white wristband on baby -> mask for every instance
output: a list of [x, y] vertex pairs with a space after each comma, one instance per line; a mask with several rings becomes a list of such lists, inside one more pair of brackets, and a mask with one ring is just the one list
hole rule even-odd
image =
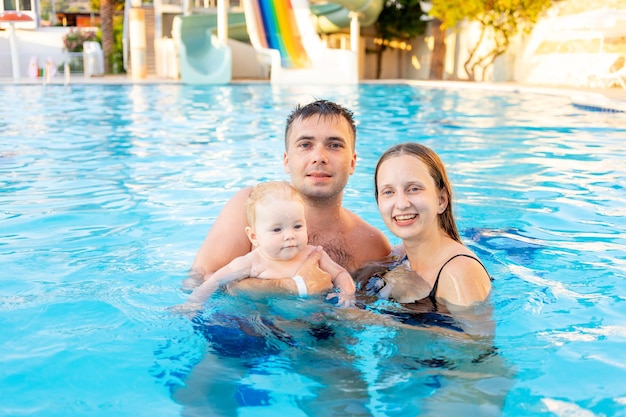
[[308, 294], [307, 288], [305, 283], [302, 277], [298, 275], [292, 277], [293, 280], [297, 287], [299, 296], [302, 297], [306, 297]]

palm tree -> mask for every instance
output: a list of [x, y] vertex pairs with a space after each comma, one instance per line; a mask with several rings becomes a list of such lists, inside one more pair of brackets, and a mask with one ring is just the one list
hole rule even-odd
[[100, 0], [100, 9], [102, 42], [102, 46], [104, 58], [104, 67], [105, 73], [111, 73], [111, 58], [114, 48], [113, 16], [115, 8], [115, 0]]

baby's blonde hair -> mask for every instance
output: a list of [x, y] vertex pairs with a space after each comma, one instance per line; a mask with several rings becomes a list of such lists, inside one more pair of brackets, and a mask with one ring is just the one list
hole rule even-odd
[[302, 199], [295, 188], [286, 181], [270, 181], [266, 182], [260, 183], [253, 187], [246, 201], [245, 207], [248, 226], [254, 227], [256, 219], [256, 206], [271, 199], [277, 199], [296, 200], [302, 203]]

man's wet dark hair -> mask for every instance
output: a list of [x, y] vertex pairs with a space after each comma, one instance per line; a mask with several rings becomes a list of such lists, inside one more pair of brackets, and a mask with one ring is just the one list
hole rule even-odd
[[328, 100], [319, 99], [303, 106], [299, 104], [297, 105], [287, 118], [285, 132], [285, 148], [287, 148], [287, 138], [293, 122], [298, 119], [305, 120], [315, 116], [322, 117], [343, 117], [350, 125], [353, 135], [353, 141], [352, 145], [354, 150], [356, 138], [356, 125], [353, 116], [353, 112], [338, 104]]

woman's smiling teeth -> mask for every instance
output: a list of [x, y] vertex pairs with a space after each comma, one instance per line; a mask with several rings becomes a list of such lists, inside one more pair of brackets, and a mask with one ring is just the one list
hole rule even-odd
[[405, 215], [400, 215], [394, 216], [394, 220], [399, 222], [412, 220], [413, 219], [417, 217], [417, 215], [415, 214], [403, 214]]

